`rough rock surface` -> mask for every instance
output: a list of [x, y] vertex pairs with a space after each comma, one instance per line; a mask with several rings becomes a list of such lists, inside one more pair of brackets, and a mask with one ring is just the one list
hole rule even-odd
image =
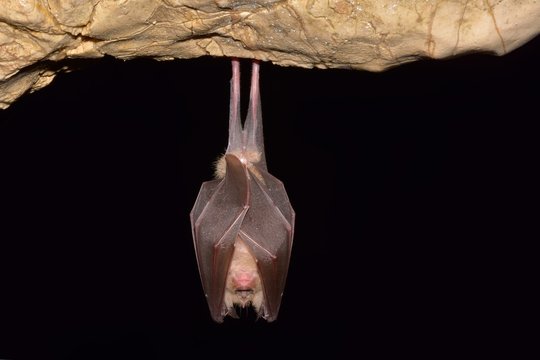
[[285, 66], [336, 68], [378, 71], [422, 58], [442, 58], [470, 52], [490, 52], [502, 56], [539, 34], [540, 28], [540, 1], [532, 0], [267, 0], [0, 0], [0, 108], [5, 108], [25, 92], [41, 88], [51, 82], [56, 72], [67, 69], [69, 62], [56, 63], [67, 58], [94, 58], [109, 55], [119, 58], [151, 57], [163, 60], [198, 57], [203, 55], [256, 58]]

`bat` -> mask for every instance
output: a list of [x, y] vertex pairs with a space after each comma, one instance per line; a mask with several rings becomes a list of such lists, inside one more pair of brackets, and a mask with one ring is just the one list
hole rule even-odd
[[243, 126], [240, 117], [240, 63], [235, 58], [232, 62], [232, 70], [228, 144], [225, 154], [216, 162], [215, 180], [203, 182], [190, 215], [194, 245], [201, 281], [213, 321], [221, 323], [226, 316], [238, 317], [235, 307], [244, 308], [252, 305], [258, 316], [270, 322], [277, 318], [286, 281], [293, 241], [295, 214], [282, 182], [268, 173], [265, 159], [259, 83], [259, 62], [253, 61], [248, 113]]

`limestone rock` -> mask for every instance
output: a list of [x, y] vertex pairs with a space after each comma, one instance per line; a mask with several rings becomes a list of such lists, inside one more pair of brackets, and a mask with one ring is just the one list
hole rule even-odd
[[191, 58], [205, 55], [256, 58], [284, 66], [331, 68], [347, 68], [359, 70], [378, 71], [423, 58], [442, 58], [470, 52], [487, 52], [504, 55], [536, 36], [540, 30], [540, 2], [531, 0], [233, 0], [0, 0], [0, 108], [5, 108], [27, 91], [38, 89], [51, 82], [56, 72], [69, 66], [69, 62], [54, 66], [56, 61], [72, 58], [93, 58], [108, 55], [124, 59], [144, 56], [159, 59]]

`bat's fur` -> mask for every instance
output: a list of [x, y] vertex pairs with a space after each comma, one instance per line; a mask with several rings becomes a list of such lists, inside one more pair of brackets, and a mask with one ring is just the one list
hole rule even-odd
[[[253, 151], [249, 152], [244, 150], [242, 153], [233, 152], [227, 153], [233, 155], [237, 157], [242, 163], [246, 164], [248, 168], [252, 173], [256, 175], [258, 179], [264, 183], [264, 181], [258, 170], [254, 167], [261, 159], [261, 153]], [[219, 157], [214, 164], [214, 175], [216, 179], [224, 179], [226, 172], [226, 165], [225, 154]]]
[[217, 179], [222, 179], [225, 177], [226, 171], [226, 166], [225, 155], [223, 154], [215, 161], [214, 166], [214, 177]]
[[263, 292], [261, 279], [259, 275], [256, 260], [242, 240], [238, 236], [234, 245], [235, 248], [227, 276], [224, 300], [227, 309], [234, 311], [234, 304], [244, 307], [251, 305], [256, 309], [257, 313], [260, 313], [261, 308], [263, 301]]

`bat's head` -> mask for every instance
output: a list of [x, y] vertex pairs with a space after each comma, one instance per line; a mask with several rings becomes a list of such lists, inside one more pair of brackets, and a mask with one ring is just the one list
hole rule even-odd
[[229, 269], [227, 275], [225, 292], [224, 297], [224, 303], [230, 313], [234, 314], [234, 306], [236, 305], [243, 308], [252, 305], [260, 315], [264, 295], [261, 280], [257, 266], [256, 260], [242, 240], [238, 236], [234, 245], [234, 251]]

